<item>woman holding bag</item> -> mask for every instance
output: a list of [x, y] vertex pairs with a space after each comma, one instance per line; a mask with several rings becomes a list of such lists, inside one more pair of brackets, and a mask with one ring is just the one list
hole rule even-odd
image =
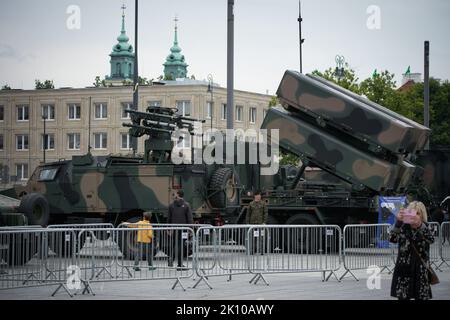
[[432, 298], [432, 295], [430, 283], [437, 283], [437, 279], [430, 265], [429, 259], [430, 251], [430, 246], [434, 241], [434, 237], [427, 223], [427, 212], [423, 202], [413, 201], [408, 206], [406, 210], [402, 209], [397, 216], [397, 220], [393, 229], [390, 235], [390, 242], [394, 243], [398, 243], [398, 255], [393, 277], [391, 288], [391, 296], [403, 300], [415, 299], [418, 300], [427, 300]]

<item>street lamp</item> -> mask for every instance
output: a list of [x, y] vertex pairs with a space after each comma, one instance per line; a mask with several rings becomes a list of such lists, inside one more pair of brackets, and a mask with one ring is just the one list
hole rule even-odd
[[335, 75], [338, 79], [338, 81], [339, 81], [344, 78], [345, 74], [344, 66], [345, 64], [345, 60], [344, 56], [340, 55], [337, 55], [335, 58], [336, 64]]
[[210, 117], [211, 133], [210, 133], [212, 136], [213, 122], [213, 105], [214, 101], [213, 94], [213, 89], [214, 85], [213, 81], [213, 77], [210, 73], [207, 78], [208, 78], [208, 87], [207, 92], [210, 93], [211, 97], [210, 108]]
[[46, 161], [46, 149], [47, 145], [46, 128], [46, 124], [47, 116], [44, 110], [42, 117], [44, 127], [43, 142], [43, 162], [45, 165]]

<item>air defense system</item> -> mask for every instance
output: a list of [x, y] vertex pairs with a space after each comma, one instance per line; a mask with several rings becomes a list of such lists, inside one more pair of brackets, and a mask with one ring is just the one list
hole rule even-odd
[[[348, 223], [376, 222], [378, 215], [377, 196], [402, 195], [414, 188], [429, 196], [427, 188], [440, 173], [448, 172], [449, 160], [438, 167], [432, 152], [424, 158], [422, 150], [430, 135], [430, 130], [381, 106], [318, 77], [287, 70], [276, 93], [283, 108], [271, 108], [265, 116], [261, 129], [279, 129], [279, 148], [296, 155], [303, 161], [301, 166], [282, 166], [274, 176], [261, 176], [261, 164], [250, 164], [247, 153], [245, 164], [174, 164], [171, 153], [176, 142], [171, 138], [175, 130], [182, 130], [187, 133], [187, 138], [194, 134], [194, 123], [202, 120], [184, 117], [174, 108], [150, 107], [145, 112], [129, 110], [131, 122], [124, 125], [135, 140], [146, 136], [143, 156], [93, 156], [89, 154], [54, 163], [43, 164], [36, 169], [25, 187], [17, 187], [2, 193], [13, 198], [22, 199], [16, 211], [26, 214], [31, 224], [109, 222], [116, 225], [123, 221], [133, 222], [140, 218], [143, 211], [154, 211], [154, 222], [164, 222], [169, 204], [178, 189], [183, 189], [197, 221], [214, 224], [243, 222], [248, 204], [255, 190], [261, 190], [269, 209], [269, 224], [333, 224], [344, 225]], [[440, 190], [447, 190], [439, 185]]]
[[349, 183], [356, 189], [361, 190], [367, 189], [377, 193], [403, 193], [417, 176], [421, 175], [421, 168], [408, 161], [409, 157], [421, 151], [428, 139], [430, 133], [429, 129], [420, 125], [366, 99], [337, 86], [319, 77], [304, 75], [294, 71], [287, 71], [282, 80], [277, 95], [284, 109], [270, 109], [261, 128], [268, 129], [279, 129], [281, 148], [298, 156], [304, 161], [313, 164], [325, 171], [332, 174]]

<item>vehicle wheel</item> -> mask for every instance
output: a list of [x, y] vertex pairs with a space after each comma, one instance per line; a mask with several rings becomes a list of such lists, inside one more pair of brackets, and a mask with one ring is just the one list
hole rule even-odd
[[[313, 253], [317, 250], [317, 246], [316, 242], [318, 241], [319, 237], [317, 232], [308, 228], [300, 229], [286, 229], [286, 233], [284, 236], [287, 240], [285, 243], [285, 248], [288, 252], [293, 253]], [[289, 218], [286, 223], [288, 225], [319, 225], [320, 223], [317, 218], [310, 214], [298, 214]]]
[[18, 233], [8, 237], [8, 259], [7, 264], [12, 267], [18, 266], [22, 266], [28, 263], [33, 257], [37, 252], [37, 247], [30, 238], [34, 236], [32, 233]]
[[[211, 196], [209, 198], [211, 206], [215, 208], [225, 208], [234, 207], [239, 204], [239, 189], [237, 188], [239, 184], [238, 177], [231, 168], [218, 168], [213, 174], [210, 181], [209, 186]], [[235, 209], [229, 208], [233, 211]]]
[[28, 219], [29, 225], [40, 225], [46, 227], [48, 224], [50, 216], [50, 213], [48, 201], [42, 195], [35, 193], [31, 193], [33, 194], [28, 194], [23, 197], [20, 204], [19, 208], [19, 212], [25, 214]]

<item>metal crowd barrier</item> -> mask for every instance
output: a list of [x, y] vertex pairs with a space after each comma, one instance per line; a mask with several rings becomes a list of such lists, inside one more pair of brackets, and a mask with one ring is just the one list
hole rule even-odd
[[246, 274], [250, 273], [248, 262], [248, 231], [251, 226], [235, 225], [227, 225], [219, 227], [202, 227], [197, 230], [196, 235], [196, 256], [195, 260], [196, 274], [200, 277], [193, 287], [195, 289], [203, 280], [210, 289], [213, 289], [208, 280], [209, 277], [222, 276], [228, 276], [230, 282], [233, 275]]
[[[352, 270], [365, 269], [373, 265], [390, 270], [394, 260], [395, 248], [389, 241], [390, 224], [360, 225], [347, 225], [342, 232], [338, 226], [283, 225], [279, 226], [265, 225], [230, 225], [219, 227], [208, 225], [154, 225], [147, 227], [135, 224], [124, 224], [116, 229], [107, 224], [93, 225], [69, 225], [44, 228], [34, 227], [0, 228], [0, 289], [57, 285], [54, 295], [62, 288], [72, 297], [72, 290], [95, 295], [91, 283], [102, 282], [144, 280], [175, 280], [172, 289], [179, 285], [186, 290], [181, 280], [199, 277], [193, 288], [197, 287], [203, 280], [210, 289], [209, 277], [226, 276], [231, 280], [233, 275], [248, 274], [254, 276], [249, 282], [256, 284], [260, 280], [269, 285], [263, 275], [282, 273], [322, 272], [322, 281], [328, 281], [333, 275], [339, 282], [349, 273], [358, 281]], [[438, 268], [450, 261], [450, 222], [441, 225], [431, 224], [436, 237], [436, 245], [431, 247], [431, 260]], [[346, 272], [339, 278], [335, 274], [342, 264]], [[151, 243], [146, 243], [149, 233], [153, 233]]]
[[434, 237], [434, 241], [430, 246], [430, 264], [435, 266], [436, 269], [440, 270], [440, 266], [438, 263], [442, 262], [441, 255], [441, 239], [440, 241], [441, 229], [439, 223], [435, 222], [428, 222], [429, 227]]
[[371, 266], [379, 266], [383, 272], [386, 268], [391, 273], [391, 266], [393, 266], [395, 250], [394, 245], [389, 243], [389, 235], [391, 224], [365, 224], [363, 225], [345, 225], [343, 233], [343, 243], [342, 252], [343, 266], [346, 272], [340, 277], [340, 281], [349, 273], [355, 280], [360, 281], [351, 270], [366, 269]]
[[440, 256], [441, 260], [439, 265], [439, 269], [444, 264], [448, 267], [450, 267], [450, 263], [449, 265], [450, 259], [450, 222], [445, 222], [441, 224], [440, 233]]
[[[249, 240], [248, 244], [249, 264], [249, 269], [251, 273], [255, 275], [250, 282], [257, 283], [260, 279], [267, 285], [269, 285], [262, 274], [277, 273], [322, 272], [322, 281], [328, 281], [332, 274], [339, 281], [336, 272], [341, 266], [340, 251], [341, 229], [337, 226], [332, 226], [322, 225], [318, 226], [306, 225], [281, 225], [273, 226], [254, 226], [249, 229], [248, 234]], [[328, 276], [325, 275], [329, 272]]]

